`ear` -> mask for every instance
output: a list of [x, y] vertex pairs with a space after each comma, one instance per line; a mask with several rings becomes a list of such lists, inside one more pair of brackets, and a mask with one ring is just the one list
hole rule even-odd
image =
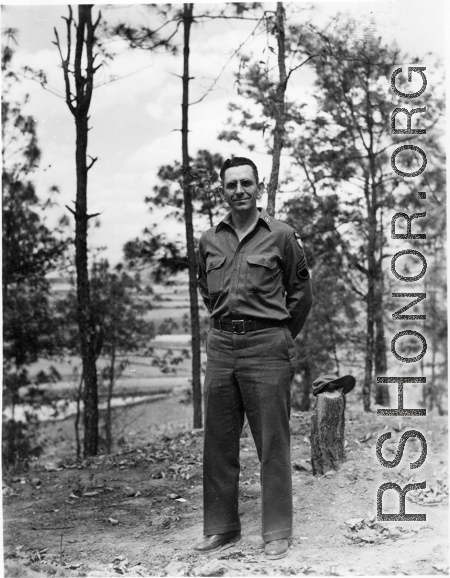
[[219, 195], [223, 201], [226, 201], [226, 199], [224, 195], [224, 191], [223, 186], [219, 186], [217, 189], [217, 191], [219, 194]]
[[260, 182], [257, 186], [257, 198], [260, 198], [264, 192], [265, 188], [264, 182]]

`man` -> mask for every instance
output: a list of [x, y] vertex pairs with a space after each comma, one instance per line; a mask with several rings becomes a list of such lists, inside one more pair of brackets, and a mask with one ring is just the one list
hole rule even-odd
[[221, 196], [231, 209], [223, 221], [203, 234], [199, 246], [199, 290], [210, 313], [212, 327], [207, 339], [207, 364], [204, 388], [205, 408], [205, 431], [203, 472], [204, 496], [204, 539], [193, 548], [200, 553], [210, 553], [240, 539], [240, 522], [238, 509], [239, 447], [244, 418], [246, 413], [261, 464], [262, 508], [262, 531], [267, 559], [277, 559], [287, 555], [289, 538], [292, 532], [292, 490], [290, 452], [290, 386], [296, 367], [296, 350], [293, 340], [304, 325], [312, 303], [311, 282], [299, 236], [292, 228], [272, 218], [256, 205], [265, 185], [259, 182], [257, 168], [251, 160], [240, 156], [225, 162], [220, 173], [222, 181]]

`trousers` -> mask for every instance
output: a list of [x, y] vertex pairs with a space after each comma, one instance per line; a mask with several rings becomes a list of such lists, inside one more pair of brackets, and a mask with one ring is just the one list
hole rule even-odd
[[292, 487], [290, 449], [290, 387], [296, 368], [296, 349], [289, 330], [283, 326], [249, 332], [239, 335], [214, 329], [210, 330], [207, 340], [207, 362], [204, 389], [205, 413], [205, 432], [203, 466], [204, 512], [204, 535], [219, 534], [240, 529], [238, 502], [240, 463], [239, 457], [240, 441], [244, 420], [246, 414], [256, 447], [260, 465], [262, 516], [262, 536], [265, 542], [289, 537], [292, 533]]

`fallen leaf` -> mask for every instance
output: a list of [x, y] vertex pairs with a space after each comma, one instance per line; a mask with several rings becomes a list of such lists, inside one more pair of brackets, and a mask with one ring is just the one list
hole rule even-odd
[[363, 529], [365, 530], [360, 530], [356, 535], [356, 537], [363, 541], [370, 543], [376, 543], [382, 540], [382, 538], [375, 530], [371, 529]]
[[119, 521], [116, 519], [112, 518], [108, 518], [108, 520], [111, 524], [112, 525], [118, 525]]
[[364, 518], [354, 518], [352, 519], [346, 520], [345, 523], [346, 524], [352, 529], [357, 527], [363, 524], [364, 520]]
[[41, 560], [41, 555], [39, 551], [37, 550], [34, 551], [29, 554], [29, 557], [32, 562], [42, 561]]

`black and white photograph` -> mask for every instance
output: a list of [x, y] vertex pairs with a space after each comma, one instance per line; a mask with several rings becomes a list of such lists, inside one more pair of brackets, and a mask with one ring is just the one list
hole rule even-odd
[[10, 2], [1, 3], [2, 125], [2, 319], [3, 323], [2, 486], [3, 576], [8, 577], [350, 576], [449, 575], [449, 546], [446, 132], [446, 33], [450, 24], [444, 0], [327, 0], [280, 2], [113, 3]]

